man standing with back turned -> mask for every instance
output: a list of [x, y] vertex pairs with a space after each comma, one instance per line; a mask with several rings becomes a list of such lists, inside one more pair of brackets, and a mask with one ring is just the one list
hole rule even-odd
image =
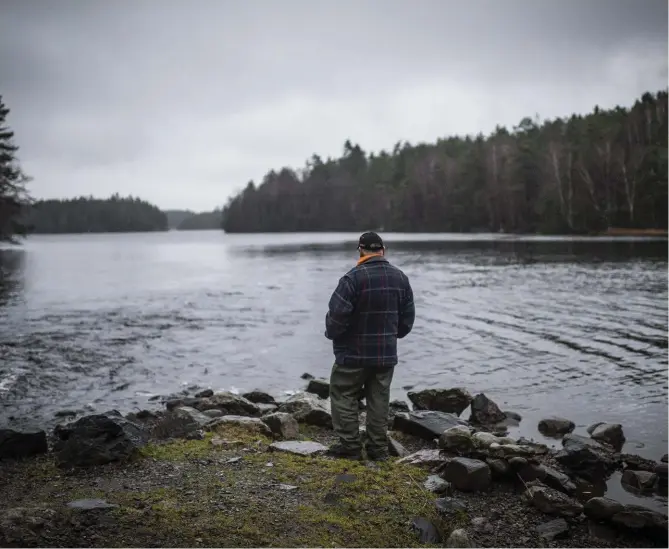
[[367, 454], [370, 460], [380, 461], [388, 458], [387, 429], [391, 382], [397, 361], [397, 339], [405, 337], [413, 327], [415, 312], [412, 289], [407, 276], [385, 259], [385, 247], [379, 234], [368, 232], [360, 236], [358, 247], [360, 257], [357, 265], [341, 278], [329, 302], [329, 310], [326, 316], [326, 337], [332, 341], [335, 359], [330, 382], [330, 391], [333, 425], [340, 441], [327, 451], [331, 456], [356, 460], [362, 459], [358, 414], [358, 400], [364, 390], [367, 406]]

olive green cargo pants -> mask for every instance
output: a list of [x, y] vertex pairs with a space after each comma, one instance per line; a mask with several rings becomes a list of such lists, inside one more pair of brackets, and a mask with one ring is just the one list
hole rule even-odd
[[358, 404], [361, 393], [366, 397], [366, 426], [368, 443], [367, 448], [368, 453], [376, 457], [388, 455], [388, 441], [387, 432], [391, 382], [393, 377], [394, 367], [382, 368], [341, 366], [335, 363], [332, 370], [330, 382], [330, 392], [333, 426], [342, 446], [348, 449], [357, 450], [361, 448], [359, 428], [359, 411]]

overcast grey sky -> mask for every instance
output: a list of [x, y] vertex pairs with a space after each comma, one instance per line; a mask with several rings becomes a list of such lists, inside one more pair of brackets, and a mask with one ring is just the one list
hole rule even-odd
[[630, 105], [643, 91], [667, 87], [667, 0], [192, 0], [0, 0], [0, 92], [11, 111], [8, 122], [14, 130], [23, 167], [34, 179], [30, 189], [36, 198], [133, 193], [166, 208], [213, 209], [253, 178], [257, 183], [270, 168], [301, 167], [312, 153], [338, 156], [347, 137], [369, 151], [392, 147], [397, 140], [432, 141], [440, 136], [491, 131], [497, 123], [512, 126], [524, 116], [537, 113], [543, 118], [589, 111], [594, 106]]

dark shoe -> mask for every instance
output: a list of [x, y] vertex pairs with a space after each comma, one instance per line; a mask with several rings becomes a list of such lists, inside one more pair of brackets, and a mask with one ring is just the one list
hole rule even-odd
[[389, 458], [389, 454], [387, 453], [381, 453], [369, 452], [368, 450], [367, 455], [370, 461], [379, 462], [387, 461]]
[[336, 443], [328, 448], [325, 454], [327, 456], [340, 459], [347, 459], [355, 461], [362, 461], [362, 453], [361, 449], [351, 448], [344, 446], [340, 443]]

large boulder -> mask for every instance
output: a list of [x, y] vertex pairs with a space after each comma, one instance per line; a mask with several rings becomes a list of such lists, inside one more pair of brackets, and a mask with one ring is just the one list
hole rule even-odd
[[558, 463], [585, 478], [604, 478], [610, 474], [618, 465], [620, 460], [619, 455], [614, 453], [608, 448], [603, 446], [596, 441], [579, 435], [569, 434], [562, 439], [563, 449], [555, 456]]
[[58, 439], [54, 447], [56, 462], [60, 467], [83, 467], [100, 465], [112, 462], [125, 460], [134, 455], [139, 448], [146, 444], [148, 437], [146, 431], [136, 424], [125, 419], [119, 412], [114, 410], [106, 413], [87, 416], [81, 418], [75, 422], [55, 429], [54, 433]]
[[393, 430], [418, 437], [430, 441], [440, 437], [445, 430], [458, 425], [469, 425], [466, 421], [451, 413], [447, 413], [436, 411], [419, 411], [421, 410], [407, 413], [399, 413], [394, 417], [393, 426]]
[[243, 397], [229, 392], [220, 392], [212, 395], [211, 397], [199, 399], [191, 406], [202, 412], [207, 410], [214, 409], [220, 410], [226, 415], [251, 416], [258, 416], [260, 411], [257, 405]]
[[617, 451], [621, 450], [626, 440], [623, 431], [621, 424], [616, 424], [600, 423], [592, 430], [591, 437], [599, 442], [601, 442], [609, 445]]
[[46, 434], [43, 430], [28, 432], [21, 432], [8, 429], [0, 429], [0, 460], [5, 459], [22, 459], [46, 453], [48, 449]]
[[535, 484], [528, 487], [525, 493], [525, 497], [537, 508], [544, 513], [566, 517], [575, 517], [579, 515], [583, 512], [583, 506], [577, 501], [568, 496], [562, 492], [540, 484]]
[[471, 411], [470, 422], [482, 425], [492, 425], [504, 421], [506, 418], [506, 414], [502, 412], [495, 402], [491, 400], [481, 392], [475, 396], [471, 403]]
[[329, 401], [322, 399], [315, 395], [310, 393], [297, 393], [281, 404], [277, 411], [291, 414], [298, 422], [323, 427], [332, 428], [332, 419]]
[[458, 457], [446, 460], [441, 469], [441, 476], [459, 490], [468, 492], [483, 491], [489, 488], [491, 481], [491, 472], [487, 463], [479, 460], [461, 457]]
[[414, 410], [431, 410], [459, 415], [471, 404], [472, 397], [466, 389], [462, 388], [452, 388], [450, 389], [429, 389], [416, 392], [410, 391], [407, 396], [414, 406]]

